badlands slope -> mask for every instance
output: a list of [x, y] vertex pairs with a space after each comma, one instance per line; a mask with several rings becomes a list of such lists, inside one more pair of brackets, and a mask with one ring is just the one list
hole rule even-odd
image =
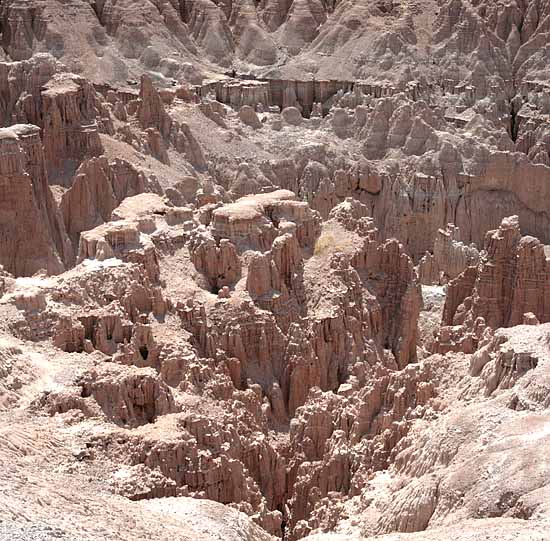
[[550, 541], [550, 1], [546, 0], [270, 0], [254, 1], [0, 0], [0, 540], [74, 540], [375, 541]]

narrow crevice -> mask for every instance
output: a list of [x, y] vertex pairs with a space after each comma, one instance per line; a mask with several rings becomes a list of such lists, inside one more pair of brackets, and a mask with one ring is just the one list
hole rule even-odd
[[517, 116], [518, 114], [518, 110], [516, 110], [516, 106], [513, 100], [510, 104], [510, 135], [514, 143], [516, 143], [518, 136], [519, 129], [519, 125]]

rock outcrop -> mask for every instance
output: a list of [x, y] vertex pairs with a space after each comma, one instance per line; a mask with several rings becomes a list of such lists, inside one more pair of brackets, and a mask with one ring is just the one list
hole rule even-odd
[[260, 0], [157, 2], [130, 0], [61, 3], [48, 0], [0, 0], [0, 420], [0, 535], [10, 539], [225, 539], [229, 541], [347, 537], [355, 539], [548, 539], [550, 512], [550, 328], [550, 217], [550, 73], [547, 60], [550, 1], [374, 0], [367, 2]]
[[209, 232], [200, 230], [193, 232], [190, 247], [191, 257], [197, 271], [204, 273], [213, 291], [217, 292], [225, 286], [233, 286], [241, 276], [241, 262], [239, 258], [235, 247], [233, 243], [227, 239], [222, 239], [217, 242]]
[[106, 157], [101, 156], [84, 161], [77, 170], [73, 178], [71, 187], [62, 195], [60, 205], [66, 229], [74, 246], [77, 247], [81, 233], [109, 221], [112, 213], [124, 199], [146, 191], [155, 191], [159, 189], [145, 175], [125, 160], [117, 159], [109, 163]]
[[543, 244], [539, 240], [532, 237], [522, 237], [517, 216], [513, 216], [503, 220], [499, 229], [488, 233], [480, 262], [473, 270], [467, 270], [448, 285], [448, 301], [445, 305], [443, 319], [444, 324], [461, 324], [471, 327], [481, 317], [490, 328], [508, 327], [521, 324], [526, 313], [533, 313], [540, 322], [548, 322], [550, 317], [550, 301], [548, 289], [548, 262]]
[[72, 74], [56, 74], [43, 88], [40, 95], [41, 102], [40, 125], [43, 131], [44, 152], [47, 166], [50, 172], [57, 172], [63, 167], [66, 160], [70, 160], [78, 164], [86, 158], [100, 155], [104, 151], [99, 135], [98, 120], [102, 117], [93, 86], [87, 80]]
[[16, 62], [0, 62], [1, 80], [1, 93], [5, 100], [0, 110], [0, 127], [6, 127], [18, 123], [31, 123], [38, 124], [41, 117], [41, 91], [43, 87], [54, 75], [59, 67], [54, 57], [49, 54], [38, 54], [27, 60]]
[[40, 270], [44, 270], [49, 273], [59, 273], [75, 260], [61, 216], [49, 187], [39, 128], [31, 125], [15, 125], [0, 130], [0, 171], [2, 220], [1, 233], [0, 262], [7, 271], [17, 276], [31, 275]]
[[153, 370], [149, 369], [122, 370], [114, 367], [107, 370], [85, 374], [80, 384], [82, 388], [81, 394], [84, 398], [91, 397], [96, 401], [103, 413], [108, 419], [126, 426], [134, 426], [147, 423], [153, 423], [158, 416], [174, 412], [175, 408], [174, 400], [168, 387], [158, 379]]
[[148, 237], [140, 233], [138, 226], [135, 222], [118, 220], [120, 221], [109, 222], [91, 230], [81, 234], [77, 261], [81, 262], [86, 259], [93, 259], [101, 261], [116, 257], [126, 261], [136, 262], [143, 265], [150, 280], [157, 282], [160, 274], [157, 255], [154, 245]]
[[475, 245], [466, 245], [460, 241], [460, 231], [452, 224], [448, 224], [446, 230], [440, 229], [438, 232], [434, 242], [433, 254], [429, 253], [424, 256], [420, 261], [418, 270], [421, 283], [428, 285], [433, 284], [443, 285], [457, 277], [461, 273], [468, 267], [477, 265], [479, 258], [479, 253]]
[[154, 87], [150, 78], [144, 75], [141, 79], [141, 84], [139, 97], [139, 101], [137, 109], [137, 117], [143, 129], [152, 128], [156, 128], [165, 139], [170, 135], [172, 121], [170, 117], [166, 112], [160, 96]]

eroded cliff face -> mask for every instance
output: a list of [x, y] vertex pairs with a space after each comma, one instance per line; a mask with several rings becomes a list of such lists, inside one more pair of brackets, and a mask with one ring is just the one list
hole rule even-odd
[[0, 204], [2, 216], [0, 262], [8, 272], [21, 276], [31, 275], [40, 270], [52, 273], [58, 273], [74, 262], [74, 254], [70, 244], [58, 209], [49, 186], [39, 128], [32, 125], [17, 124], [7, 128], [0, 129], [0, 175], [2, 199]]
[[[549, 300], [548, 219], [550, 175], [547, 126], [550, 113], [545, 56], [548, 2], [388, 1], [344, 3], [270, 2], [73, 3], [62, 13], [60, 4], [1, 1], [0, 133], [0, 409], [9, 413], [0, 423], [1, 484], [0, 515], [12, 538], [44, 523], [62, 537], [134, 539], [323, 539], [324, 534], [353, 539], [454, 539], [492, 535], [544, 539], [548, 530], [547, 387]], [[66, 32], [69, 23], [83, 32]]]
[[[77, 267], [55, 278], [35, 279], [33, 294], [25, 292], [24, 282], [14, 281], [4, 299], [21, 311], [9, 326], [15, 335], [35, 342], [50, 339], [57, 349], [84, 359], [67, 385], [38, 397], [32, 407], [58, 417], [82, 416], [105, 428], [101, 435], [90, 435], [88, 447], [92, 461], [104, 461], [127, 469], [122, 483], [112, 469], [114, 490], [133, 500], [186, 495], [235, 504], [268, 532], [296, 539], [311, 530], [310, 519], [320, 500], [337, 491], [341, 499], [357, 493], [368, 473], [385, 468], [397, 442], [406, 434], [411, 410], [428, 401], [434, 392], [425, 372], [416, 362], [417, 320], [423, 300], [411, 260], [396, 241], [381, 242], [371, 220], [353, 215], [351, 203], [335, 210], [335, 217], [321, 225], [320, 216], [286, 190], [241, 199], [213, 210], [206, 224], [200, 225], [201, 211], [188, 212], [186, 221], [174, 224], [169, 217], [177, 208], [136, 195], [111, 213], [118, 218], [81, 234]], [[164, 284], [176, 285], [181, 264], [186, 265], [193, 296], [172, 296]], [[394, 402], [395, 393], [408, 396]]]
[[5, 0], [1, 8], [2, 54], [10, 61], [27, 61], [35, 53], [50, 52], [72, 71], [102, 82], [123, 83], [147, 71], [166, 81], [183, 78], [196, 83], [213, 73], [236, 68], [240, 71], [274, 75], [281, 79], [309, 80], [313, 74], [318, 79], [386, 81], [394, 85], [414, 80], [441, 81], [450, 88], [473, 85], [478, 98], [493, 91], [510, 99], [515, 79], [538, 80], [540, 73], [547, 75], [544, 53], [548, 3], [538, 0], [505, 2], [438, 0], [351, 2], [291, 2], [283, 0], [220, 2], [209, 0], [182, 2], [100, 2], [92, 5], [75, 1], [67, 11], [56, 3], [28, 0]]
[[[298, 108], [286, 107], [281, 116], [271, 110], [269, 95], [259, 112], [227, 119], [227, 110], [217, 102], [196, 96], [185, 87], [158, 91], [145, 75], [138, 94], [103, 88], [97, 93], [85, 79], [54, 71], [60, 68], [47, 57], [36, 57], [22, 68], [44, 74], [38, 89], [31, 78], [16, 79], [12, 92], [26, 97], [15, 101], [6, 120], [17, 118], [41, 126], [45, 164], [51, 184], [62, 187], [55, 192], [60, 200], [65, 225], [76, 252], [80, 233], [109, 220], [109, 213], [126, 197], [146, 191], [166, 192], [175, 204], [227, 202], [252, 193], [281, 188], [290, 189], [326, 220], [334, 207], [350, 196], [366, 205], [383, 238], [397, 237], [415, 263], [434, 250], [448, 257], [437, 232], [451, 223], [458, 227], [460, 241], [467, 245], [449, 270], [427, 257], [425, 271], [430, 282], [435, 272], [445, 282], [477, 257], [467, 246], [481, 247], [486, 232], [497, 227], [504, 217], [518, 215], [523, 232], [548, 243], [548, 220], [544, 204], [548, 187], [548, 169], [540, 152], [533, 154], [525, 142], [514, 145], [510, 131], [511, 118], [498, 102], [490, 111], [485, 98], [475, 100], [463, 115], [469, 120], [457, 127], [453, 113], [463, 96], [453, 93], [416, 94], [398, 93], [391, 97], [378, 97], [363, 85], [346, 92], [340, 90], [326, 99], [318, 116], [303, 119]], [[547, 118], [543, 102], [544, 86], [522, 98], [541, 120]], [[295, 146], [289, 145], [289, 135], [302, 132], [313, 140]], [[127, 145], [156, 161], [140, 163]], [[253, 148], [260, 153], [260, 161], [245, 158]], [[241, 134], [246, 134], [246, 143], [240, 142]], [[481, 212], [489, 205], [493, 212]], [[171, 168], [181, 176], [169, 174]]]

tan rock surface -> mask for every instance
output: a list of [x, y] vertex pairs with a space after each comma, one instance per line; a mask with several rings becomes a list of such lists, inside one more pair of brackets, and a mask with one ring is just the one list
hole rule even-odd
[[8, 272], [17, 275], [30, 275], [42, 269], [50, 273], [57, 273], [73, 262], [74, 257], [61, 216], [48, 185], [48, 179], [45, 169], [44, 155], [37, 126], [27, 125], [15, 125], [0, 130], [0, 168], [1, 196], [0, 262]]
[[443, 325], [461, 325], [464, 332], [470, 331], [478, 334], [486, 325], [491, 328], [508, 327], [523, 324], [526, 314], [531, 314], [537, 322], [546, 323], [550, 316], [548, 312], [548, 262], [543, 244], [537, 239], [528, 236], [522, 237], [518, 217], [513, 216], [503, 220], [498, 230], [488, 232], [479, 264], [468, 268], [448, 285], [447, 299], [443, 312]]
[[0, 538], [12, 541], [35, 539], [225, 539], [230, 540], [397, 539], [549, 539], [549, 402], [550, 89], [547, 57], [550, 4], [547, 0], [384, 0], [336, 2], [269, 0], [196, 0], [183, 2], [4, 0], [0, 2], [0, 489]]

